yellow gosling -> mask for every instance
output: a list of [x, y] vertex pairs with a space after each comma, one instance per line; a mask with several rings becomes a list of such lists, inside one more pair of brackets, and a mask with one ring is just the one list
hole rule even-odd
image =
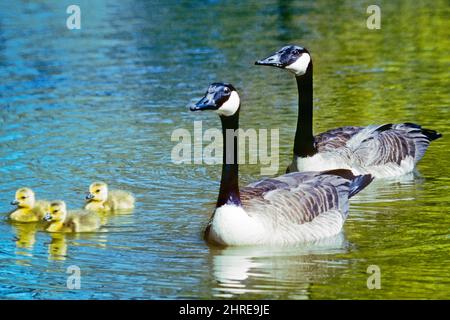
[[15, 198], [11, 203], [12, 205], [16, 205], [17, 207], [9, 216], [10, 219], [14, 221], [25, 222], [36, 222], [42, 220], [42, 219], [46, 212], [49, 204], [49, 202], [44, 200], [40, 200], [36, 201], [34, 192], [29, 188], [20, 188], [16, 191]]
[[97, 230], [101, 226], [99, 217], [95, 214], [91, 212], [81, 211], [82, 210], [67, 212], [65, 201], [54, 201], [49, 205], [49, 210], [44, 217], [44, 220], [50, 223], [45, 230], [48, 232], [62, 232], [67, 233], [90, 232]]
[[107, 184], [102, 182], [93, 182], [89, 188], [89, 192], [86, 197], [86, 203], [84, 209], [94, 211], [105, 211], [126, 210], [130, 210], [134, 208], [135, 199], [133, 195], [127, 191], [119, 190], [108, 190]]

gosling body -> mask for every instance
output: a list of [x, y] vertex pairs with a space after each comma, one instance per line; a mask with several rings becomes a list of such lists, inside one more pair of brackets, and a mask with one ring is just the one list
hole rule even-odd
[[15, 205], [18, 207], [10, 213], [9, 218], [14, 221], [21, 222], [37, 222], [41, 220], [44, 216], [49, 205], [49, 202], [45, 200], [35, 200], [35, 193], [29, 188], [21, 188], [16, 191], [15, 198], [10, 204]]
[[89, 188], [89, 192], [86, 197], [86, 203], [84, 207], [85, 210], [96, 211], [107, 211], [126, 210], [130, 210], [134, 208], [135, 204], [135, 200], [134, 196], [130, 193], [126, 191], [120, 190], [108, 190], [108, 184], [101, 182], [93, 182]]
[[45, 229], [48, 232], [74, 233], [85, 232], [92, 232], [98, 230], [101, 226], [99, 217], [92, 212], [80, 210], [76, 210], [68, 212], [65, 202], [61, 201], [55, 201], [50, 204], [48, 214], [47, 212], [43, 219], [49, 223]]

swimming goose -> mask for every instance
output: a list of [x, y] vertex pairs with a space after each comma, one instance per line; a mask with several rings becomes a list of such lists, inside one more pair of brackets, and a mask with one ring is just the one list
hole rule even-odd
[[412, 171], [417, 163], [423, 156], [430, 142], [443, 136], [433, 130], [423, 128], [419, 125], [411, 123], [372, 125], [366, 127], [354, 126], [341, 127], [313, 136], [312, 122], [313, 114], [313, 66], [311, 56], [307, 49], [299, 46], [285, 46], [274, 54], [266, 58], [255, 62], [256, 65], [271, 66], [281, 68], [292, 72], [295, 76], [297, 83], [299, 98], [297, 127], [294, 144], [294, 159], [286, 172], [317, 170], [325, 170], [341, 168], [350, 169], [356, 174], [363, 174], [368, 173], [378, 178], [399, 176]]
[[313, 241], [338, 234], [341, 230], [348, 213], [348, 199], [369, 184], [372, 179], [370, 175], [354, 176], [350, 170], [336, 170], [325, 172], [298, 172], [286, 174], [276, 178], [264, 179], [248, 185], [240, 190], [238, 184], [238, 165], [237, 161], [238, 139], [236, 132], [239, 121], [240, 98], [232, 84], [213, 83], [209, 87], [204, 97], [194, 105], [190, 107], [191, 111], [206, 110], [216, 110], [221, 119], [224, 145], [222, 172], [220, 190], [215, 210], [205, 232], [205, 238], [209, 243], [228, 246], [268, 244], [290, 244], [308, 241]]
[[53, 201], [49, 207], [49, 211], [45, 215], [43, 219], [49, 223], [45, 230], [48, 232], [63, 232], [67, 233], [84, 232], [89, 232], [97, 230], [100, 226], [100, 218], [95, 214], [88, 211], [80, 211], [82, 210], [68, 212], [64, 201]]
[[11, 220], [15, 221], [24, 222], [36, 222], [41, 220], [44, 215], [49, 204], [49, 202], [44, 200], [35, 200], [35, 193], [29, 188], [19, 188], [15, 194], [15, 199], [11, 203], [11, 205], [16, 205], [17, 207], [9, 216]]
[[129, 210], [134, 208], [135, 201], [134, 196], [130, 193], [126, 191], [120, 190], [108, 190], [107, 184], [103, 182], [93, 182], [89, 187], [89, 191], [86, 197], [86, 203], [84, 209], [94, 211], [104, 211], [125, 210]]

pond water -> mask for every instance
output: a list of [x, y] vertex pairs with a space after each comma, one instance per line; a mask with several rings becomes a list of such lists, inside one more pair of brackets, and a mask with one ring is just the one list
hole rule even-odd
[[[307, 299], [450, 298], [449, 136], [450, 132], [449, 63], [450, 10], [447, 1], [378, 1], [382, 11], [381, 30], [369, 30], [366, 26], [366, 1], [253, 1], [145, 2], [128, 0], [113, 4], [106, 1], [77, 1], [81, 8], [81, 30], [66, 29], [68, 1], [0, 1], [0, 209], [5, 218], [0, 221], [0, 299], [159, 299], [188, 298]], [[215, 113], [190, 113], [185, 106], [201, 96], [211, 81], [233, 82], [242, 97], [241, 125], [245, 128], [280, 129], [280, 175], [290, 160], [297, 113], [297, 94], [294, 78], [281, 70], [252, 66], [254, 61], [291, 42], [309, 47], [314, 61], [315, 133], [344, 125], [364, 125], [391, 122], [415, 122], [443, 133], [444, 138], [433, 142], [414, 174], [394, 180], [375, 181], [353, 200], [344, 230], [339, 236], [321, 243], [288, 248], [209, 248], [202, 239], [201, 233], [213, 210], [220, 180], [220, 165], [192, 164], [179, 165], [171, 163], [172, 132], [179, 127], [192, 131], [194, 120], [203, 120], [203, 129], [221, 127]], [[72, 209], [81, 207], [88, 185], [95, 180], [107, 181], [111, 187], [132, 191], [138, 200], [135, 212], [108, 216], [100, 232], [74, 235], [50, 235], [29, 224], [12, 224], [6, 219], [16, 188], [26, 186], [33, 188], [41, 199], [64, 199]], [[241, 185], [260, 179], [260, 165], [241, 165]], [[81, 290], [67, 289], [67, 267], [75, 265], [81, 269]], [[367, 289], [368, 266], [377, 265], [381, 271], [381, 290]]]

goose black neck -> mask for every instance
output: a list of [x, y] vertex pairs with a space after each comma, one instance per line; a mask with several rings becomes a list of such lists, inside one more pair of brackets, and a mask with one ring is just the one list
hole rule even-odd
[[221, 116], [223, 140], [223, 144], [224, 148], [223, 153], [223, 157], [222, 172], [220, 188], [218, 199], [216, 207], [219, 207], [226, 204], [241, 205], [239, 190], [238, 179], [238, 141], [237, 130], [239, 126], [239, 109], [234, 115], [227, 117]]
[[305, 74], [300, 76], [296, 76], [299, 97], [297, 126], [294, 144], [294, 155], [301, 157], [313, 156], [316, 152], [313, 139], [313, 130], [312, 126], [313, 120], [313, 68], [312, 61], [309, 65]]

